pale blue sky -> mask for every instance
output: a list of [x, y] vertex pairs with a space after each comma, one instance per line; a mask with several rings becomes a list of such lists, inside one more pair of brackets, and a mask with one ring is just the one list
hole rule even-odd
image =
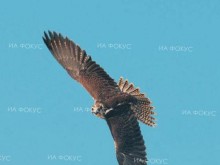
[[[0, 157], [0, 164], [17, 165], [37, 165], [41, 164], [54, 165], [74, 164], [89, 165], [112, 165], [117, 164], [112, 137], [105, 121], [97, 118], [86, 110], [92, 106], [93, 101], [89, 94], [77, 83], [71, 79], [61, 66], [57, 63], [44, 45], [42, 40], [43, 30], [53, 30], [66, 35], [77, 43], [117, 81], [122, 76], [132, 82], [151, 98], [158, 114], [158, 126], [153, 128], [140, 124], [147, 148], [149, 164], [157, 164], [162, 163], [172, 165], [195, 165], [220, 164], [219, 156], [220, 150], [219, 118], [220, 76], [220, 51], [219, 47], [220, 39], [220, 2], [216, 0], [208, 1], [204, 0], [196, 1], [187, 0], [183, 1], [177, 0], [140, 0], [136, 1], [120, 0], [103, 1], [99, 0], [87, 1], [83, 0], [79, 1], [67, 0], [61, 1], [22, 0], [18, 1], [5, 1], [0, 4], [0, 47], [1, 51], [0, 60]], [[118, 44], [125, 45], [129, 44], [129, 48], [117, 48]], [[50, 160], [49, 155], [55, 155], [57, 159]], [[98, 47], [99, 43], [103, 45], [103, 48]], [[116, 47], [108, 47], [111, 43]]]

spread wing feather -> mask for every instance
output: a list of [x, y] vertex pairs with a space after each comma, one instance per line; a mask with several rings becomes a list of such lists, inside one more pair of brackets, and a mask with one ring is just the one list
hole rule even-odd
[[111, 131], [115, 144], [116, 152], [116, 156], [119, 163], [119, 165], [146, 165], [147, 158], [146, 157], [146, 148], [144, 144], [144, 142], [137, 119], [133, 112], [133, 111], [130, 110], [130, 106], [131, 105], [127, 104], [126, 105], [122, 105], [115, 109], [107, 116], [106, 120]]
[[55, 33], [57, 32], [52, 32], [48, 31], [49, 35], [45, 33], [43, 39], [46, 45], [52, 54], [59, 63], [65, 68], [69, 75], [83, 85], [92, 96], [94, 99], [99, 100], [104, 100], [118, 93], [120, 93], [120, 91], [115, 81], [94, 61], [93, 61], [91, 57], [86, 54], [86, 51], [83, 50], [77, 45], [72, 41], [66, 37], [65, 38], [60, 34]]

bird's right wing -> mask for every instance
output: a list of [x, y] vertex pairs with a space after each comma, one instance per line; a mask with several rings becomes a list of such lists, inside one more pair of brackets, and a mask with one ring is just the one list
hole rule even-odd
[[134, 114], [130, 109], [130, 105], [129, 104], [125, 104], [118, 107], [107, 114], [106, 119], [107, 122], [114, 140], [116, 152], [117, 159], [119, 163], [119, 165], [146, 165], [147, 158], [146, 157], [146, 148], [144, 144], [144, 142], [137, 119]]
[[92, 96], [95, 100], [105, 100], [112, 96], [116, 95], [116, 94], [121, 92], [118, 87], [115, 81], [94, 61], [93, 61], [91, 57], [87, 55], [85, 51], [83, 50], [77, 45], [66, 37], [65, 38], [60, 34], [55, 33], [57, 32], [52, 32], [48, 31], [49, 34], [45, 33], [43, 39], [46, 45], [52, 54], [59, 63], [65, 68], [69, 75], [83, 85]]

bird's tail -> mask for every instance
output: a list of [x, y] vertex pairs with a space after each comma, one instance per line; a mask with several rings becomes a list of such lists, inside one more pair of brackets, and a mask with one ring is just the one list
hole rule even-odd
[[135, 88], [133, 84], [128, 82], [129, 81], [125, 80], [121, 77], [118, 83], [118, 85], [120, 89], [122, 92], [127, 93], [137, 98], [137, 103], [132, 105], [132, 109], [134, 113], [138, 120], [139, 120], [145, 124], [149, 125], [150, 126], [154, 126], [156, 125], [155, 120], [155, 118], [151, 116], [157, 113], [153, 112], [154, 108], [151, 104], [151, 102], [144, 94], [140, 92], [139, 88]]

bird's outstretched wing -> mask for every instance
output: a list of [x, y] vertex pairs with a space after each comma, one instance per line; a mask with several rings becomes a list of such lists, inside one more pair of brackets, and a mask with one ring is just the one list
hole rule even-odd
[[141, 134], [140, 128], [136, 117], [133, 112], [133, 111], [130, 110], [130, 106], [129, 104], [125, 104], [125, 105], [118, 106], [118, 107], [107, 114], [106, 119], [107, 122], [112, 134], [114, 141], [116, 150], [116, 154], [119, 165], [146, 165], [147, 158], [146, 157], [146, 148], [144, 144], [143, 136]]
[[50, 32], [49, 30], [48, 34], [44, 32], [44, 36], [43, 39], [46, 45], [52, 54], [59, 63], [65, 68], [69, 75], [83, 85], [92, 96], [94, 99], [99, 100], [104, 100], [118, 93], [120, 93], [120, 91], [115, 81], [97, 64], [93, 61], [91, 57], [87, 55], [85, 51], [83, 50], [77, 45], [66, 37], [65, 38], [60, 34], [55, 33], [57, 32]]

